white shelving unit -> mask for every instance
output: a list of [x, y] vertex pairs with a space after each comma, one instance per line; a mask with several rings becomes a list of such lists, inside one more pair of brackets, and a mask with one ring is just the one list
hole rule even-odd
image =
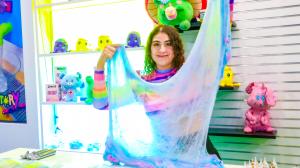
[[[46, 94], [45, 92], [46, 84], [54, 84], [54, 68], [60, 66], [65, 66], [67, 69], [67, 74], [74, 74], [79, 71], [82, 75], [82, 79], [85, 83], [85, 77], [94, 75], [94, 68], [101, 52], [96, 50], [97, 46], [98, 36], [103, 35], [109, 35], [113, 43], [122, 44], [126, 43], [126, 38], [130, 31], [136, 31], [141, 34], [142, 44], [143, 46], [146, 42], [147, 37], [143, 36], [144, 34], [148, 35], [153, 26], [151, 19], [147, 15], [143, 2], [139, 0], [52, 0], [52, 3], [42, 3], [43, 0], [34, 0], [35, 35], [37, 59], [39, 99], [41, 121], [42, 147], [47, 148], [55, 148], [59, 150], [99, 153], [105, 148], [103, 148], [108, 128], [108, 110], [96, 110], [92, 105], [88, 105], [83, 102], [46, 102]], [[133, 67], [138, 70], [143, 69], [144, 55], [144, 47], [137, 48], [127, 48], [126, 50]], [[68, 43], [70, 52], [62, 53], [52, 53], [53, 47], [55, 40], [63, 37]], [[75, 52], [75, 45], [78, 38], [85, 38], [88, 42], [88, 47], [91, 51], [83, 52]]]

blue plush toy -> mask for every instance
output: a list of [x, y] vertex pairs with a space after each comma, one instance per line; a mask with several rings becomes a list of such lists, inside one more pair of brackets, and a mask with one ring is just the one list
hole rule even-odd
[[54, 53], [59, 53], [68, 52], [68, 44], [66, 40], [62, 38], [58, 39], [55, 41], [53, 52]]
[[78, 71], [76, 75], [65, 75], [63, 72], [60, 76], [61, 80], [61, 85], [62, 101], [72, 102], [76, 102], [77, 101], [77, 97], [79, 94], [79, 89], [84, 87], [84, 83], [81, 78], [83, 77], [81, 75]]
[[125, 47], [141, 47], [141, 41], [140, 34], [137, 32], [133, 31], [129, 33], [127, 39], [127, 46]]

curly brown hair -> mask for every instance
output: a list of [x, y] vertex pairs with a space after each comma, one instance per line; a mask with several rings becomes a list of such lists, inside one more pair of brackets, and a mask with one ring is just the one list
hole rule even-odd
[[184, 55], [184, 50], [183, 43], [181, 39], [177, 29], [171, 26], [163, 25], [158, 25], [153, 29], [149, 35], [146, 46], [145, 51], [144, 70], [146, 74], [149, 74], [153, 72], [156, 68], [156, 64], [152, 58], [151, 53], [151, 47], [154, 36], [161, 32], [167, 34], [170, 39], [172, 48], [174, 52], [174, 56], [173, 63], [174, 68], [179, 69], [183, 64], [185, 60]]

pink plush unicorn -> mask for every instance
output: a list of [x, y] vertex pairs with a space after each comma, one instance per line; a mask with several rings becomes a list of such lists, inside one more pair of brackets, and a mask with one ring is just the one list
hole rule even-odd
[[270, 116], [268, 111], [266, 110], [270, 109], [270, 107], [274, 106], [276, 102], [276, 98], [274, 95], [272, 90], [266, 87], [264, 83], [258, 82], [252, 82], [247, 86], [245, 90], [249, 95], [248, 100], [247, 98], [247, 103], [250, 107], [245, 114], [246, 119], [245, 120], [244, 132], [249, 133], [258, 131], [271, 132], [275, 129], [271, 127], [270, 120]]

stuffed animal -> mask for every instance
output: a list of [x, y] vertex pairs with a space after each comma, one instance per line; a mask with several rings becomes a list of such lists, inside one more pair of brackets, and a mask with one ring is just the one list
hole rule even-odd
[[240, 85], [240, 83], [237, 83], [233, 81], [234, 74], [231, 68], [232, 67], [226, 66], [225, 66], [224, 70], [223, 77], [220, 82], [220, 85], [218, 85], [222, 88], [223, 87], [231, 87], [229, 88], [239, 87]]
[[247, 98], [247, 103], [250, 107], [251, 108], [247, 110], [245, 114], [246, 120], [245, 118], [244, 132], [246, 133], [250, 133], [258, 131], [269, 132], [273, 132], [274, 128], [271, 127], [270, 120], [270, 116], [268, 110], [273, 106], [276, 104], [276, 98], [272, 90], [265, 85], [264, 83], [258, 82], [252, 82], [246, 87], [246, 91], [249, 95], [248, 100]]
[[138, 32], [132, 31], [134, 32], [130, 32], [127, 37], [127, 46], [125, 46], [129, 48], [132, 47], [130, 48], [137, 47], [141, 47], [141, 43], [140, 34]]
[[98, 38], [98, 48], [96, 50], [100, 51], [104, 51], [103, 50], [106, 46], [107, 45], [113, 44], [112, 43], [112, 41], [109, 36], [105, 35], [100, 35]]
[[93, 102], [93, 97], [94, 99], [93, 94], [94, 81], [93, 78], [91, 76], [87, 76], [86, 79], [87, 86], [85, 87], [87, 87], [86, 90], [86, 98], [85, 103], [88, 104], [92, 104]]
[[191, 25], [190, 21], [192, 20], [194, 14], [193, 12], [193, 8], [191, 4], [191, 3], [186, 0], [154, 0], [154, 2], [158, 9], [157, 11], [157, 15], [158, 21], [162, 24], [174, 26], [178, 26], [182, 30], [187, 30], [189, 29]]
[[68, 52], [68, 44], [66, 40], [62, 38], [60, 38], [56, 40], [54, 46], [53, 53], [59, 53]]
[[89, 51], [88, 46], [88, 41], [87, 40], [83, 38], [79, 38], [77, 41], [76, 46], [76, 52], [84, 52]]
[[76, 75], [67, 75], [63, 73], [60, 75], [61, 81], [61, 87], [62, 97], [62, 101], [72, 102], [76, 102], [77, 101], [77, 97], [79, 94], [79, 89], [84, 87], [84, 83], [81, 79], [81, 75], [78, 71]]

